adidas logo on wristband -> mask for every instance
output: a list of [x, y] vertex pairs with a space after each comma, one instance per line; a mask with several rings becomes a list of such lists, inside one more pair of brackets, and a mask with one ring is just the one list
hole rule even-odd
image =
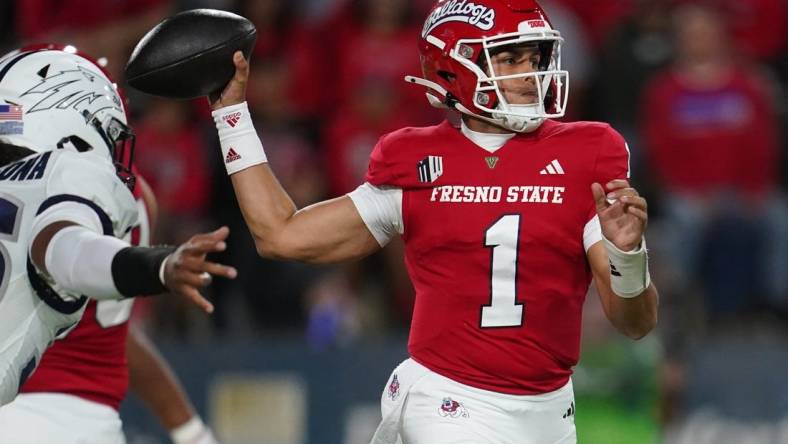
[[229, 114], [222, 117], [222, 118], [226, 124], [233, 128], [237, 125], [240, 120], [242, 116], [242, 112], [236, 112]]
[[225, 163], [228, 164], [234, 161], [242, 159], [241, 158], [241, 156], [236, 152], [234, 148], [230, 148], [225, 158]]

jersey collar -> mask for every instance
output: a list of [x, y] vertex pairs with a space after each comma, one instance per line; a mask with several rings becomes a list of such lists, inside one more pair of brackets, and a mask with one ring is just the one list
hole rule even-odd
[[460, 129], [463, 135], [476, 145], [485, 150], [492, 153], [498, 150], [512, 138], [517, 134], [513, 133], [489, 133], [479, 132], [469, 129], [463, 120], [460, 119], [461, 124]]

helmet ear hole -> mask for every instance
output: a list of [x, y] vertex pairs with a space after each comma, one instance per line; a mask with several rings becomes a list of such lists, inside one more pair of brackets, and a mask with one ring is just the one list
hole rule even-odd
[[73, 135], [62, 138], [56, 145], [58, 149], [63, 149], [72, 148], [79, 152], [86, 152], [92, 150], [93, 148], [90, 144], [78, 136]]
[[438, 76], [449, 82], [453, 82], [456, 78], [456, 75], [450, 72], [442, 70], [438, 70], [440, 71], [437, 71]]
[[552, 41], [547, 41], [538, 43], [538, 47], [540, 55], [539, 69], [544, 71], [549, 69], [551, 63], [551, 59], [553, 54], [553, 47], [554, 45]]

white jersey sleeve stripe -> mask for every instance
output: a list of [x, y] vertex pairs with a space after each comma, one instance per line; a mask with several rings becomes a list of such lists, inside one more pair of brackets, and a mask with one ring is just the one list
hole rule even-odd
[[362, 219], [369, 230], [381, 246], [385, 246], [395, 234], [402, 234], [404, 230], [404, 225], [402, 217], [402, 190], [398, 188], [381, 188], [365, 182], [348, 195], [354, 203]]
[[47, 209], [64, 202], [74, 202], [90, 208], [97, 215], [101, 225], [101, 234], [112, 236], [114, 231], [112, 222], [109, 216], [101, 207], [91, 200], [80, 196], [68, 194], [59, 194], [47, 198], [40, 206], [37, 212], [37, 216], [47, 210]]
[[86, 205], [73, 201], [64, 201], [50, 207], [41, 212], [34, 218], [30, 237], [31, 241], [45, 228], [55, 222], [67, 221], [75, 223], [98, 233], [103, 233], [103, 228], [99, 216]]
[[28, 249], [32, 247], [32, 242], [42, 230], [53, 223], [64, 221], [72, 222], [89, 229], [94, 232], [105, 235], [113, 236], [112, 223], [108, 215], [95, 203], [79, 196], [65, 194], [53, 196], [42, 202], [33, 221]]

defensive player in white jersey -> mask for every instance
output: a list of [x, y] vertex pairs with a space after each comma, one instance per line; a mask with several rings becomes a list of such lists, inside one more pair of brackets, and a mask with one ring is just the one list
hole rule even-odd
[[[169, 433], [174, 444], [217, 444], [216, 438], [197, 413], [172, 370], [140, 328], [129, 323], [134, 298], [120, 300], [90, 300], [77, 326], [47, 349], [35, 372], [27, 380], [14, 400], [0, 408], [0, 439], [19, 444], [123, 444], [125, 440], [119, 408], [129, 389], [139, 397]], [[129, 234], [132, 246], [149, 246], [151, 233], [154, 229], [157, 212], [155, 197], [143, 177], [137, 173], [134, 193], [138, 206], [138, 223]]]
[[[121, 300], [89, 300], [78, 325], [64, 337], [60, 337], [46, 352], [33, 374], [25, 383], [14, 401], [0, 408], [0, 438], [19, 444], [33, 444], [44, 442], [55, 444], [112, 444], [125, 442], [119, 410], [129, 388], [145, 403], [168, 431], [175, 444], [216, 444], [216, 439], [199, 417], [175, 375], [140, 329], [129, 324], [134, 298]], [[150, 246], [157, 214], [157, 205], [152, 190], [135, 170], [136, 184], [133, 190], [138, 209], [138, 221], [127, 236], [132, 246]], [[49, 64], [47, 57], [57, 56], [63, 45], [49, 44], [24, 47], [18, 53], [49, 50], [45, 56], [18, 63], [3, 77], [6, 85], [24, 83], [24, 79], [36, 77], [38, 71]], [[54, 131], [28, 133], [26, 137], [38, 145], [47, 146], [70, 133], [58, 134]], [[78, 51], [79, 56], [90, 60], [100, 68], [101, 63]]]
[[[0, 60], [0, 138], [3, 142], [0, 176], [0, 405], [10, 402], [54, 339], [76, 325], [86, 305], [87, 295], [98, 300], [123, 298], [169, 291], [186, 298], [209, 312], [214, 307], [199, 294], [199, 289], [209, 284], [212, 275], [234, 278], [235, 269], [205, 260], [208, 253], [223, 250], [229, 230], [225, 227], [208, 234], [197, 235], [178, 247], [132, 247], [122, 239], [137, 221], [137, 206], [129, 188], [134, 180], [130, 167], [133, 156], [133, 134], [128, 130], [124, 107], [115, 86], [95, 64], [69, 51], [42, 50], [11, 54]], [[38, 59], [46, 61], [33, 78], [18, 78], [13, 82], [5, 82], [15, 70]], [[43, 147], [33, 141], [45, 131], [57, 135], [50, 146]]]

